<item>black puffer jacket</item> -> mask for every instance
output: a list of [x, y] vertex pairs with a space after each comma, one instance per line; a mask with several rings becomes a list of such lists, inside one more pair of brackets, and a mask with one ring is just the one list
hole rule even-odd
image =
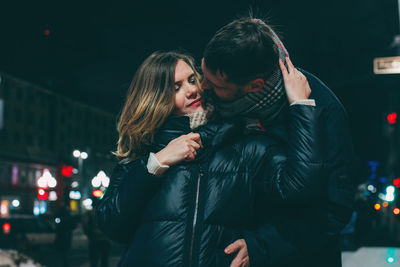
[[[239, 238], [247, 238], [245, 234], [249, 229], [256, 229], [257, 225], [258, 207], [262, 207], [262, 214], [268, 214], [265, 208], [268, 202], [269, 188], [274, 180], [269, 175], [279, 172], [288, 176], [293, 180], [302, 180], [303, 175], [313, 180], [321, 176], [322, 162], [321, 150], [324, 146], [320, 143], [322, 126], [316, 124], [321, 121], [319, 108], [298, 105], [290, 107], [292, 132], [290, 138], [292, 151], [291, 156], [296, 158], [289, 164], [273, 165], [278, 160], [286, 158], [286, 151], [277, 148], [276, 143], [264, 135], [243, 135], [239, 123], [230, 123], [208, 124], [199, 130], [204, 148], [199, 150], [195, 161], [188, 163], [184, 162], [173, 166], [161, 177], [151, 175], [147, 172], [145, 159], [125, 164], [119, 164], [114, 171], [109, 188], [97, 208], [97, 221], [101, 229], [114, 239], [127, 242], [129, 246], [120, 264], [126, 266], [229, 266], [234, 256], [225, 256], [224, 248]], [[191, 131], [187, 117], [171, 117], [160, 130], [156, 137], [154, 151], [158, 151], [167, 145], [169, 141]]]
[[[340, 232], [350, 220], [353, 210], [354, 188], [354, 172], [353, 165], [355, 157], [351, 138], [349, 119], [343, 106], [331, 90], [315, 76], [301, 69], [308, 81], [312, 91], [310, 97], [322, 111], [321, 117], [326, 121], [318, 130], [323, 132], [324, 139], [323, 166], [319, 176], [312, 175], [314, 166], [319, 169], [322, 157], [315, 162], [307, 160], [301, 152], [307, 150], [306, 144], [293, 142], [292, 133], [298, 131], [290, 122], [291, 112], [281, 112], [280, 117], [270, 125], [264, 124], [266, 130], [265, 134], [277, 141], [279, 145], [272, 148], [274, 150], [284, 149], [284, 157], [274, 156], [270, 158], [273, 168], [268, 168], [266, 177], [270, 177], [269, 192], [270, 200], [266, 208], [268, 212], [260, 213], [258, 227], [244, 233], [252, 266], [291, 267], [338, 267], [342, 266], [339, 236]], [[296, 167], [299, 163], [305, 163], [308, 168]], [[274, 151], [272, 155], [280, 155], [282, 152]]]

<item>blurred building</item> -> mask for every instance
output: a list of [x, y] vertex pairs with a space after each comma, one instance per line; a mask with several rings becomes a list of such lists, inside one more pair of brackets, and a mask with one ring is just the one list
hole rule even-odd
[[[114, 163], [111, 153], [114, 149], [117, 140], [116, 125], [116, 116], [93, 107], [88, 106], [7, 74], [0, 73], [0, 197], [2, 213], [9, 212], [6, 207], [9, 203], [10, 212], [37, 213], [43, 213], [53, 205], [60, 205], [62, 201], [67, 202], [70, 184], [75, 181], [76, 190], [86, 197], [89, 193], [90, 181], [101, 169], [108, 174]], [[56, 196], [47, 188], [42, 200], [38, 199], [38, 188], [37, 181], [47, 170], [57, 181]], [[73, 157], [72, 152], [76, 149], [87, 152], [88, 156], [81, 167], [81, 173], [77, 173], [78, 165], [78, 160]], [[72, 166], [75, 171], [71, 177], [66, 177], [61, 174], [64, 166]], [[87, 192], [82, 192], [85, 188]]]

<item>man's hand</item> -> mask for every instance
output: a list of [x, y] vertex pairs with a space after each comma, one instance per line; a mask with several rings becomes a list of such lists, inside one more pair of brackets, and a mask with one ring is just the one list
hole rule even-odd
[[311, 91], [309, 84], [306, 77], [299, 71], [294, 67], [290, 59], [286, 56], [286, 61], [288, 68], [285, 66], [281, 59], [279, 59], [279, 63], [282, 73], [285, 86], [286, 93], [290, 104], [298, 100], [308, 99], [310, 95]]
[[244, 239], [239, 239], [225, 248], [224, 252], [227, 254], [231, 254], [237, 252], [237, 254], [230, 266], [231, 267], [248, 267], [250, 266], [248, 252], [246, 243]]

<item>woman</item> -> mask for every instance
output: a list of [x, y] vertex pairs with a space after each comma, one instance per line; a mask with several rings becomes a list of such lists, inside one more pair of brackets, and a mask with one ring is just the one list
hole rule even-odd
[[[244, 135], [240, 121], [230, 122], [207, 122], [211, 108], [204, 108], [200, 105], [199, 76], [194, 67], [193, 61], [188, 55], [172, 52], [162, 53], [156, 52], [144, 61], [135, 75], [129, 90], [127, 99], [121, 115], [118, 129], [120, 134], [117, 156], [124, 160], [114, 170], [109, 188], [97, 209], [97, 218], [100, 228], [114, 239], [127, 242], [128, 248], [120, 263], [121, 266], [229, 266], [234, 257], [224, 253], [224, 249], [234, 241], [245, 238], [247, 243], [246, 231], [256, 227], [257, 202], [264, 202], [269, 176], [278, 171], [271, 161], [271, 156], [283, 156], [272, 140], [263, 135]], [[298, 135], [294, 132], [292, 136], [308, 144], [315, 142], [316, 113], [313, 107], [293, 108], [299, 115], [292, 118], [294, 125], [303, 127], [302, 133]], [[308, 97], [309, 91], [307, 83], [292, 72], [290, 80], [287, 72], [285, 81], [295, 81], [293, 88], [300, 90]], [[302, 153], [309, 154], [318, 153], [313, 145], [308, 145]], [[254, 259], [249, 248], [250, 263]], [[314, 164], [312, 171], [317, 173], [318, 169]], [[306, 168], [300, 164], [299, 168]]]

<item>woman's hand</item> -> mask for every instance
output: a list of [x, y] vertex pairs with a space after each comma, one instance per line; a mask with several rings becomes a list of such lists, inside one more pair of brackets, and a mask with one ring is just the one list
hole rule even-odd
[[290, 104], [298, 100], [302, 100], [306, 99], [310, 96], [311, 90], [308, 82], [306, 77], [299, 71], [294, 67], [290, 59], [287, 56], [286, 59], [288, 70], [280, 58], [279, 63], [283, 76], [284, 83], [287, 96]]
[[166, 165], [171, 166], [182, 161], [193, 161], [197, 153], [196, 150], [202, 147], [201, 139], [200, 134], [196, 133], [189, 133], [189, 134], [181, 136], [173, 140], [163, 149], [157, 153], [155, 155], [157, 159], [162, 165]]

